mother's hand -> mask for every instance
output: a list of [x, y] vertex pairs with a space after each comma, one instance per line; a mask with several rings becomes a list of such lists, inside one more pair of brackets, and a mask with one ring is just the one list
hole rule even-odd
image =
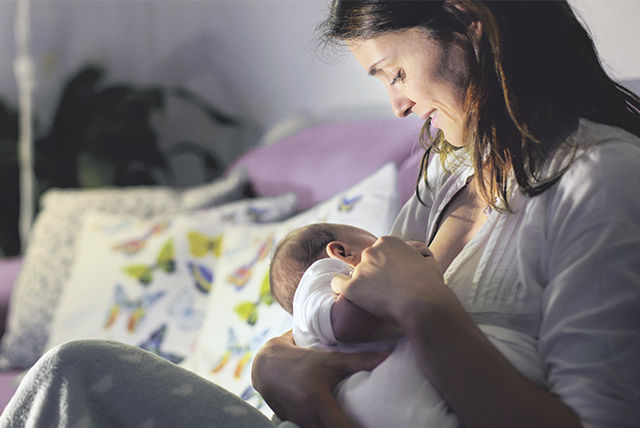
[[363, 251], [361, 261], [355, 268], [351, 277], [336, 276], [332, 283], [333, 290], [367, 311], [381, 318], [394, 320], [401, 324], [403, 318], [413, 311], [444, 304], [454, 296], [444, 284], [442, 273], [438, 263], [425, 245], [413, 242], [407, 243], [397, 237], [385, 236], [380, 238], [370, 247]]
[[252, 381], [255, 388], [279, 417], [284, 420], [289, 420], [303, 427], [353, 427], [339, 407], [333, 395], [333, 390], [338, 383], [348, 375], [361, 370], [371, 370], [381, 362], [387, 355], [386, 353], [342, 353], [303, 348], [295, 346], [291, 331], [266, 343], [259, 351], [255, 358], [252, 368]]

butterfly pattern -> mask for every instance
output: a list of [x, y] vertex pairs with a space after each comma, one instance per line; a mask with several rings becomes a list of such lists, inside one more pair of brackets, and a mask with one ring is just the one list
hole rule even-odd
[[176, 364], [180, 363], [183, 359], [185, 358], [176, 354], [165, 352], [160, 349], [165, 338], [166, 333], [168, 325], [164, 324], [153, 332], [149, 338], [137, 346], [143, 349], [151, 352], [160, 357], [170, 361]]
[[112, 247], [113, 251], [122, 251], [126, 255], [130, 256], [136, 254], [145, 247], [147, 242], [153, 235], [157, 235], [162, 233], [168, 229], [170, 223], [167, 221], [165, 221], [154, 225], [145, 233], [140, 237], [125, 241]]
[[115, 292], [114, 301], [108, 312], [107, 319], [104, 325], [105, 330], [111, 328], [119, 317], [120, 314], [123, 310], [129, 312], [129, 317], [127, 323], [127, 330], [133, 334], [144, 318], [148, 309], [157, 302], [165, 295], [165, 291], [160, 291], [144, 295], [136, 299], [128, 299], [121, 284], [116, 284], [114, 292]]
[[153, 273], [158, 269], [167, 273], [171, 273], [175, 271], [175, 251], [172, 237], [165, 242], [165, 243], [158, 254], [155, 263], [151, 265], [137, 264], [127, 266], [123, 268], [124, 273], [128, 276], [139, 281], [143, 286], [147, 286], [153, 281]]
[[194, 282], [194, 284], [197, 290], [205, 294], [209, 293], [212, 287], [214, 276], [213, 272], [206, 265], [190, 262], [188, 262], [187, 265], [188, 270]]
[[221, 257], [222, 251], [223, 235], [221, 234], [214, 237], [209, 237], [199, 232], [193, 230], [188, 233], [187, 237], [189, 244], [189, 251], [192, 256], [198, 258], [204, 257], [207, 253], [211, 252], [214, 257], [217, 258]]
[[269, 282], [269, 274], [267, 270], [262, 281], [258, 298], [256, 302], [246, 301], [242, 302], [236, 305], [233, 309], [238, 314], [241, 319], [250, 325], [255, 325], [258, 320], [258, 306], [263, 305], [270, 306], [273, 302], [273, 298], [271, 294]]
[[107, 224], [101, 227], [101, 229], [105, 234], [112, 235], [118, 234], [120, 232], [129, 229], [132, 225], [132, 221], [128, 219], [126, 220], [118, 221], [114, 223]]
[[240, 344], [233, 328], [229, 327], [228, 332], [227, 349], [219, 359], [210, 372], [213, 374], [218, 373], [223, 370], [232, 359], [237, 360], [233, 373], [234, 378], [238, 379], [242, 377], [243, 371], [253, 356], [254, 351], [263, 343], [269, 329], [265, 329], [264, 331], [253, 338], [248, 343]]
[[341, 212], [348, 212], [352, 210], [356, 204], [362, 197], [362, 195], [356, 195], [358, 196], [351, 197], [343, 196], [340, 201], [339, 203], [338, 210]]
[[234, 285], [237, 291], [243, 289], [251, 277], [254, 267], [258, 262], [263, 260], [268, 256], [274, 241], [273, 237], [271, 236], [264, 241], [259, 247], [255, 257], [248, 263], [241, 266], [228, 276], [227, 281]]
[[170, 316], [176, 319], [179, 327], [185, 330], [196, 330], [200, 328], [204, 319], [204, 310], [196, 308], [196, 304], [194, 296], [185, 288], [183, 292], [179, 293], [177, 297], [168, 305], [168, 312]]

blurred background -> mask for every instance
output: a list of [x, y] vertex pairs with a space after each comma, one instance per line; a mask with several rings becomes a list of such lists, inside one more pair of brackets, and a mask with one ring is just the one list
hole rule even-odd
[[[37, 196], [50, 187], [91, 187], [157, 184], [185, 187], [216, 179], [243, 152], [272, 137], [307, 118], [325, 116], [391, 115], [384, 88], [373, 79], [368, 79], [353, 58], [340, 52], [317, 50], [313, 31], [325, 15], [328, 0], [31, 0], [27, 23], [29, 54], [33, 62], [33, 132]], [[18, 236], [19, 182], [17, 155], [19, 94], [14, 67], [17, 54], [16, 41], [18, 0], [0, 0], [0, 255], [14, 255], [20, 252]], [[589, 27], [607, 69], [619, 80], [640, 92], [640, 58], [635, 45], [639, 39], [640, 0], [573, 0], [569, 1]]]

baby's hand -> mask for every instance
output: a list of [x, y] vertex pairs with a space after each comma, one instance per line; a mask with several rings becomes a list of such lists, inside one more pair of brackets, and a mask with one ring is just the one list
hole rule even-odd
[[407, 241], [406, 243], [410, 246], [417, 250], [423, 257], [433, 257], [433, 255], [426, 244], [422, 242], [418, 241]]

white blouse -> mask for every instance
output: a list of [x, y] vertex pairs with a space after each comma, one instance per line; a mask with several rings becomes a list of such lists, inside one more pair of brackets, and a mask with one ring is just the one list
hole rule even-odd
[[[555, 155], [545, 167], [546, 174], [557, 171], [574, 159], [569, 168], [555, 185], [540, 195], [529, 198], [514, 187], [510, 201], [513, 214], [491, 212], [486, 222], [445, 271], [445, 282], [457, 296], [476, 322], [513, 329], [538, 338], [540, 354], [546, 365], [549, 389], [575, 410], [587, 427], [637, 427], [640, 422], [640, 139], [618, 128], [581, 120], [577, 131], [568, 138], [579, 148], [573, 159], [567, 149]], [[457, 160], [448, 165], [449, 172], [443, 168], [437, 154], [430, 162], [427, 172], [429, 189], [421, 182], [420, 191], [424, 206], [413, 196], [402, 209], [391, 232], [406, 240], [421, 240], [428, 243], [436, 232], [437, 222], [446, 205], [464, 185], [473, 172], [468, 155], [461, 150]]]

